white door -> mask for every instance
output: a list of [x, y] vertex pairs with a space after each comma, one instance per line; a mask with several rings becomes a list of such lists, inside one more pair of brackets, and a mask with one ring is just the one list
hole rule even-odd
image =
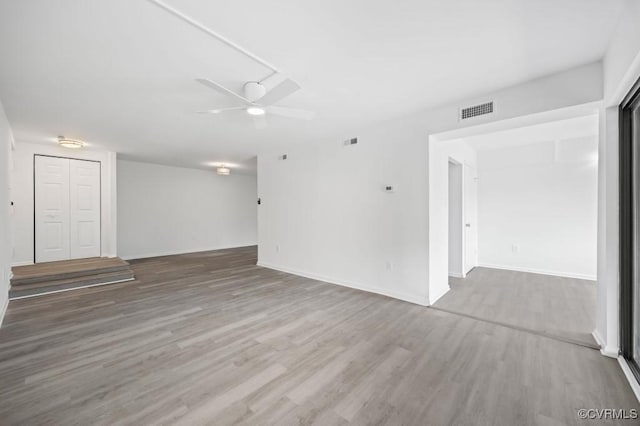
[[476, 169], [466, 164], [464, 166], [464, 215], [465, 221], [464, 234], [464, 270], [465, 274], [477, 266], [478, 240], [477, 211], [477, 174]]
[[36, 155], [35, 163], [35, 262], [43, 262], [100, 256], [100, 163], [88, 161]]
[[69, 178], [70, 198], [70, 259], [94, 257], [100, 257], [100, 163], [92, 161], [70, 160], [70, 174]]
[[70, 254], [69, 237], [69, 159], [40, 156], [35, 156], [35, 228], [36, 262], [43, 262], [69, 259]]

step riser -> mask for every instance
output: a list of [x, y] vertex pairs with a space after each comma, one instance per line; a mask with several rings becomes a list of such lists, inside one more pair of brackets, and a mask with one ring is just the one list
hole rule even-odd
[[97, 279], [89, 279], [71, 283], [60, 285], [54, 285], [42, 286], [37, 288], [25, 290], [20, 290], [20, 287], [14, 288], [12, 287], [9, 292], [9, 296], [10, 300], [19, 298], [28, 297], [63, 291], [68, 291], [76, 289], [122, 282], [130, 281], [135, 279], [133, 272], [130, 272], [125, 274], [119, 275], [113, 277]]
[[129, 265], [120, 265], [116, 266], [101, 268], [88, 271], [78, 271], [38, 277], [20, 278], [15, 278], [11, 280], [11, 287], [17, 287], [21, 285], [25, 285], [55, 281], [83, 277], [89, 277], [94, 275], [107, 273], [126, 272], [130, 271]]
[[80, 277], [62, 280], [57, 280], [39, 283], [29, 284], [24, 284], [16, 287], [12, 287], [14, 291], [30, 291], [45, 287], [63, 287], [82, 284], [89, 282], [106, 282], [126, 276], [133, 275], [133, 270], [124, 270], [126, 271], [121, 271], [104, 274], [93, 274]]

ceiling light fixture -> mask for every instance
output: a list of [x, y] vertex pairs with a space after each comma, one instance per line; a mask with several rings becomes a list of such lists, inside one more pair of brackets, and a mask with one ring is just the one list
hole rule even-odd
[[81, 148], [84, 146], [84, 142], [77, 140], [65, 138], [64, 136], [59, 136], [58, 139], [58, 144], [63, 147], [68, 148], [76, 149]]
[[230, 169], [223, 164], [221, 164], [216, 170], [217, 174], [220, 175], [226, 176], [230, 174]]
[[247, 113], [251, 115], [258, 116], [263, 115], [265, 114], [265, 110], [263, 108], [257, 107], [248, 107], [246, 110]]

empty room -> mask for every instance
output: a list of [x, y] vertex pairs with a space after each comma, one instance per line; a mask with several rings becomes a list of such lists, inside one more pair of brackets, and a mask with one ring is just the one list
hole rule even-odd
[[490, 321], [578, 344], [599, 348], [592, 334], [596, 324], [598, 149], [598, 115], [581, 116], [445, 141], [449, 165], [448, 195], [449, 199], [448, 272], [451, 289], [432, 306], [450, 312]]
[[0, 5], [0, 407], [0, 425], [351, 425], [561, 425], [640, 424], [640, 3], [634, 0], [337, 1], [73, 0], [1, 0]]

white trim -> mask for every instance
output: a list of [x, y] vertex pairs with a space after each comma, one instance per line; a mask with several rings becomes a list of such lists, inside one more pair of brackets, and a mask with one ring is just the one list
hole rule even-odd
[[224, 247], [199, 248], [195, 249], [182, 249], [148, 253], [119, 256], [124, 260], [144, 259], [148, 258], [170, 256], [176, 255], [197, 253], [220, 250], [226, 250], [256, 246], [258, 243], [253, 243], [251, 244], [243, 244], [238, 246]]
[[618, 347], [609, 346], [605, 346], [600, 349], [601, 354], [604, 356], [611, 358], [617, 359], [619, 356], [619, 352], [620, 352]]
[[611, 346], [606, 346], [602, 337], [599, 333], [597, 329], [592, 332], [592, 336], [600, 348], [600, 353], [604, 356], [611, 358], [617, 359], [619, 356], [619, 348]]
[[430, 297], [430, 305], [432, 305], [434, 304], [442, 297], [447, 293], [449, 292], [450, 288], [449, 286], [445, 286], [447, 287], [439, 294], [434, 297]]
[[604, 341], [600, 335], [597, 329], [594, 329], [593, 333], [592, 331], [592, 336], [598, 345], [599, 346], [602, 348], [604, 347]]
[[465, 278], [465, 275], [457, 272], [448, 272], [448, 276], [450, 277], [459, 278]]
[[28, 295], [10, 298], [9, 300], [17, 300], [41, 296], [45, 295], [58, 293], [75, 290], [94, 287], [106, 285], [111, 284], [122, 283], [132, 281], [136, 278], [128, 278], [126, 279], [118, 280], [81, 286], [64, 289], [54, 290], [46, 292]]
[[3, 320], [7, 310], [8, 306], [9, 299], [7, 299], [4, 304], [4, 305], [0, 310], [0, 327], [2, 326]]
[[265, 262], [259, 261], [256, 265], [266, 268], [300, 276], [332, 284], [377, 294], [424, 306], [428, 306], [429, 305], [426, 297], [402, 292], [391, 291], [384, 289], [358, 284], [359, 283], [348, 282], [314, 274], [295, 270], [288, 268], [275, 265]]
[[626, 359], [622, 356], [618, 356], [618, 361], [632, 389], [634, 394], [640, 403], [640, 383], [636, 379], [628, 364]]
[[575, 273], [556, 271], [544, 270], [540, 269], [523, 267], [513, 266], [499, 265], [483, 263], [479, 263], [478, 266], [487, 268], [514, 271], [547, 275], [563, 277], [580, 279], [593, 281], [597, 281], [597, 276]]
[[[604, 356], [611, 358], [617, 359], [620, 355], [620, 351], [618, 347], [610, 346], [608, 346], [602, 343], [600, 343], [601, 349], [600, 348], [600, 353]], [[601, 338], [599, 342], [602, 342]]]

